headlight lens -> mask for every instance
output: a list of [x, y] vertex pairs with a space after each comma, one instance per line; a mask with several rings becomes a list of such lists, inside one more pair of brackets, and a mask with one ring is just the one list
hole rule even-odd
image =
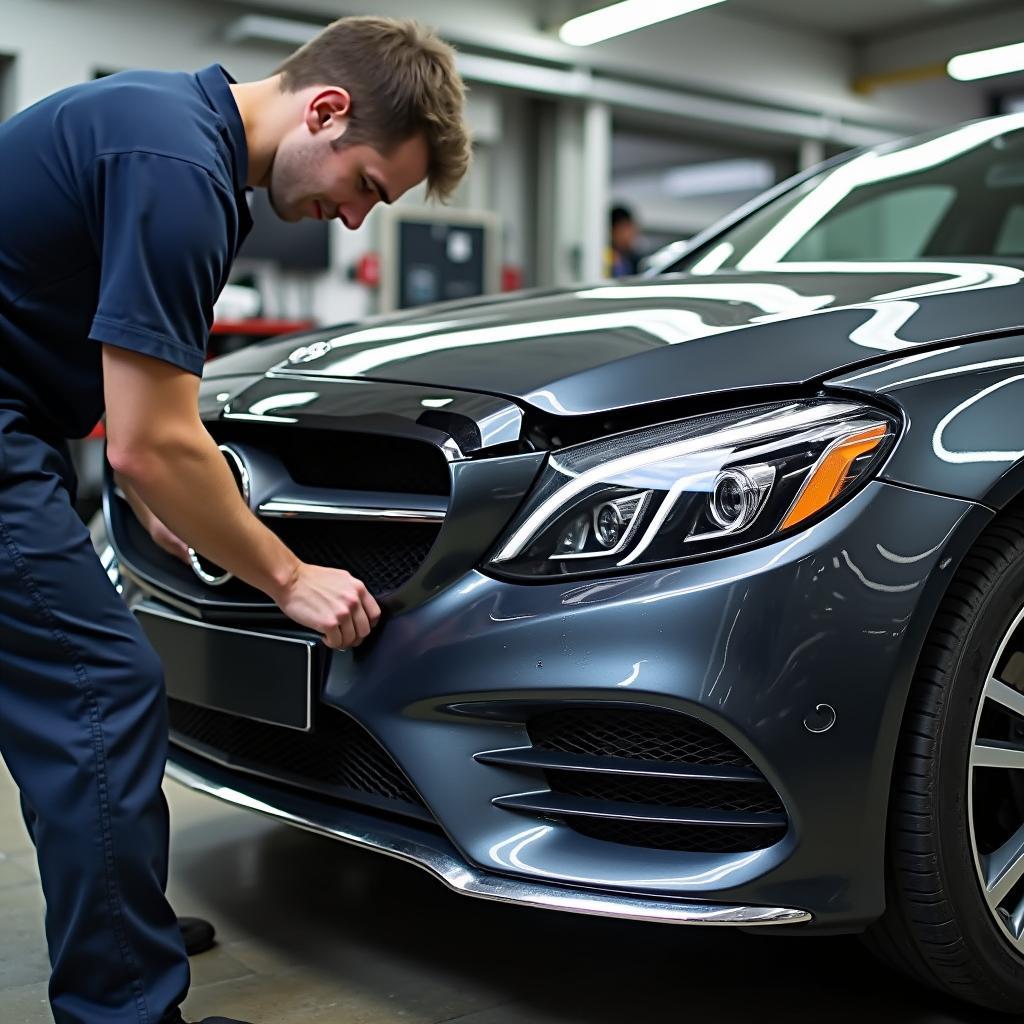
[[890, 449], [897, 433], [896, 419], [874, 408], [843, 401], [816, 400], [752, 407], [674, 422], [569, 448], [552, 455], [537, 486], [487, 563], [504, 575], [554, 577], [596, 571], [639, 569], [662, 563], [706, 557], [768, 539], [801, 526], [847, 499], [873, 473]]

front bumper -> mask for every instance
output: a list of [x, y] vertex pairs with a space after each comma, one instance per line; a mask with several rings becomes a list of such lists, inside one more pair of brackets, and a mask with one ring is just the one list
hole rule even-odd
[[[991, 515], [987, 508], [874, 481], [826, 520], [784, 542], [717, 560], [611, 579], [520, 585], [472, 572], [432, 600], [386, 621], [352, 661], [339, 658], [328, 673], [319, 699], [353, 717], [377, 739], [410, 779], [444, 835], [305, 796], [172, 745], [169, 771], [178, 781], [263, 813], [419, 863], [462, 892], [515, 902], [650, 920], [747, 925], [812, 922], [824, 930], [856, 930], [879, 915], [884, 907], [883, 850], [894, 751], [909, 682], [927, 627], [960, 559]], [[582, 835], [563, 819], [500, 806], [503, 797], [546, 791], [543, 773], [479, 761], [477, 754], [530, 746], [526, 722], [532, 710], [592, 704], [683, 712], [707, 723], [742, 750], [780, 796], [789, 821], [784, 838], [765, 848], [737, 853], [706, 853], [627, 846]], [[834, 726], [818, 732], [822, 704], [835, 710]]]
[[235, 788], [234, 774], [179, 750], [167, 770], [168, 777], [189, 789], [206, 794], [231, 804], [348, 844], [382, 853], [422, 868], [451, 889], [465, 895], [524, 906], [655, 923], [757, 926], [804, 923], [811, 917], [801, 910], [706, 903], [597, 892], [521, 880], [486, 873], [467, 863], [445, 838], [338, 806], [327, 814], [322, 804], [272, 784], [248, 779], [243, 790]]

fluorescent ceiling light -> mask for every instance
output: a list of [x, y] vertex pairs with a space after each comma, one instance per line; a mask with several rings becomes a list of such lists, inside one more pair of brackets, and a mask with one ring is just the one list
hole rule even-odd
[[576, 46], [586, 46], [669, 19], [723, 2], [725, 0], [623, 0], [618, 3], [572, 19], [563, 25], [559, 33], [560, 39], [565, 43]]
[[1024, 70], [1024, 42], [963, 54], [954, 57], [948, 62], [947, 71], [952, 78], [962, 81], [971, 81]]

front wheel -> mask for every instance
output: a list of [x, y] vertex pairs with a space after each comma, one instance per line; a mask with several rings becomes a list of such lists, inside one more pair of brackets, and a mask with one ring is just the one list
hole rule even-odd
[[867, 934], [868, 945], [886, 961], [926, 983], [975, 1004], [1007, 1013], [1024, 1013], [1024, 514], [1004, 514], [986, 530], [957, 572], [934, 621], [919, 662], [904, 717], [895, 768], [887, 842], [887, 910]]

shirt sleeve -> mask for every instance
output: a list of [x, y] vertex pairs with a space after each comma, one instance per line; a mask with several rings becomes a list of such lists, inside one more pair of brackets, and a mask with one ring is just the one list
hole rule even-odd
[[95, 184], [95, 222], [101, 262], [98, 307], [90, 329], [90, 339], [152, 356], [201, 377], [214, 304], [229, 270], [229, 210], [232, 199], [202, 167], [184, 160], [157, 154], [134, 152], [97, 157]]

